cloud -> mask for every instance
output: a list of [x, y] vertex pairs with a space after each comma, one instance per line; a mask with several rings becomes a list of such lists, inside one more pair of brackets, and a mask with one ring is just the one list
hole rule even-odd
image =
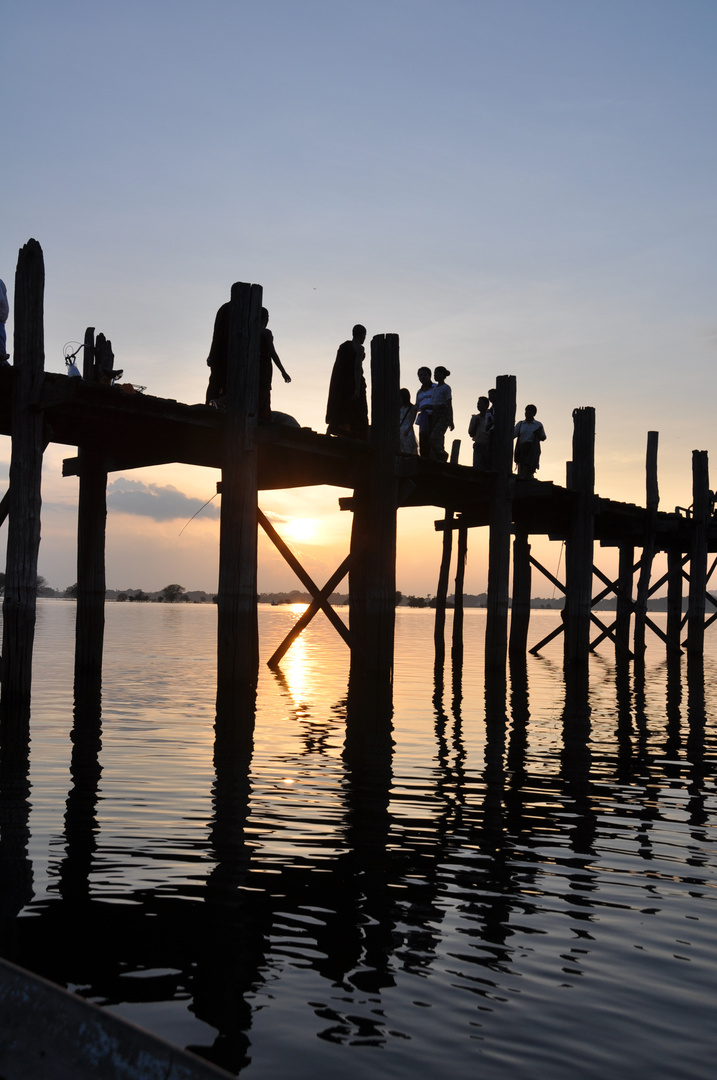
[[147, 517], [157, 521], [182, 520], [187, 521], [201, 509], [202, 516], [209, 519], [218, 519], [220, 515], [219, 506], [213, 503], [203, 506], [202, 500], [187, 496], [172, 485], [146, 484], [140, 481], [120, 477], [108, 484], [107, 500], [109, 509], [115, 512]]

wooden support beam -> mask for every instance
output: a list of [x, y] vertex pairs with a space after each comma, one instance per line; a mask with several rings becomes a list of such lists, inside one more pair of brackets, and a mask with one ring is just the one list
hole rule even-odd
[[468, 527], [463, 525], [458, 528], [457, 555], [452, 636], [452, 648], [451, 652], [454, 675], [461, 670], [463, 658], [464, 591], [465, 572], [467, 553]]
[[633, 608], [632, 593], [633, 585], [634, 545], [624, 542], [619, 545], [619, 555], [617, 589], [617, 603], [615, 625], [615, 635], [620, 647], [629, 649], [630, 633], [630, 624]]
[[531, 575], [530, 547], [527, 528], [516, 528], [513, 546], [513, 586], [509, 646], [509, 655], [512, 661], [518, 656], [525, 656], [530, 619]]
[[2, 679], [2, 721], [24, 730], [29, 720], [34, 633], [36, 614], [37, 571], [40, 536], [41, 480], [44, 441], [43, 430], [43, 415], [31, 407], [40, 394], [44, 377], [44, 323], [43, 319], [44, 265], [42, 250], [38, 242], [32, 238], [19, 252], [15, 283], [14, 314], [14, 378], [11, 411], [12, 444], [9, 477], [9, 514], [5, 590], [3, 604]]
[[349, 571], [352, 558], [349, 554], [302, 614], [267, 663], [269, 667], [276, 668], [293, 642], [303, 631], [319, 610], [330, 610], [340, 624], [341, 628], [336, 628], [347, 645], [351, 648], [352, 642], [351, 635], [343, 623], [327, 602], [329, 597]]
[[[80, 448], [78, 452], [79, 474], [77, 560], [77, 601], [75, 635], [75, 696], [100, 701], [105, 615], [104, 609], [106, 584], [105, 561], [107, 471], [102, 456], [91, 448]], [[90, 382], [96, 380], [94, 327], [85, 332], [83, 358], [83, 377]]]
[[657, 478], [657, 463], [658, 433], [651, 430], [648, 434], [646, 458], [646, 507], [647, 511], [644, 530], [642, 559], [636, 592], [634, 629], [634, 651], [636, 664], [644, 664], [646, 616], [650, 579], [656, 544], [656, 519], [659, 502], [659, 494]]
[[594, 485], [595, 410], [591, 407], [574, 409], [573, 456], [568, 468], [567, 486], [575, 493], [571, 514], [569, 534], [566, 544], [566, 586], [564, 660], [569, 665], [588, 664], [593, 566], [594, 515]]
[[511, 375], [497, 376], [495, 399], [495, 421], [493, 431], [493, 462], [496, 473], [493, 499], [490, 510], [489, 558], [485, 650], [486, 677], [498, 675], [505, 679], [508, 627], [510, 552], [513, 484], [512, 475], [512, 454], [516, 401], [516, 378]]
[[704, 644], [705, 598], [707, 579], [707, 560], [708, 556], [707, 527], [710, 514], [710, 503], [708, 457], [707, 451], [694, 451], [692, 456], [693, 474], [693, 499], [692, 532], [690, 544], [690, 565], [687, 626], [688, 630], [686, 644], [689, 657], [702, 656]]
[[[302, 566], [288, 546], [275, 530], [262, 511], [258, 509], [258, 522], [312, 596], [312, 602], [268, 662], [269, 666], [276, 666], [291, 644], [319, 610], [322, 610], [347, 645], [351, 646], [351, 638], [348, 629], [329, 603], [328, 598], [349, 570], [350, 556], [346, 558], [339, 569], [321, 590]], [[298, 630], [299, 621], [302, 625]]]
[[683, 555], [677, 548], [671, 547], [667, 553], [667, 582], [668, 586], [667, 599], [667, 637], [673, 644], [669, 647], [668, 654], [678, 655], [681, 651], [679, 646], [683, 622], [682, 617], [682, 591], [683, 569], [688, 557]]
[[248, 692], [255, 689], [258, 675], [257, 570], [257, 458], [256, 434], [259, 390], [259, 353], [261, 322], [262, 290], [258, 285], [235, 283], [231, 291], [227, 377], [225, 435], [222, 471], [218, 603], [217, 722], [241, 723], [244, 717], [253, 726], [253, 711], [244, 709]]
[[565, 595], [565, 585], [561, 582], [534, 558], [534, 556], [530, 555], [530, 563], [534, 566], [556, 587]]
[[[442, 670], [445, 657], [445, 616], [451, 557], [452, 553], [452, 534], [454, 515], [453, 509], [447, 509], [444, 516], [443, 527], [442, 555], [436, 594], [435, 616], [434, 623], [434, 661], [436, 668]], [[450, 460], [451, 464], [457, 464], [460, 450], [460, 440], [453, 440], [451, 448]]]
[[372, 694], [381, 705], [381, 715], [392, 687], [395, 614], [395, 592], [396, 524], [398, 484], [396, 457], [399, 451], [400, 384], [399, 379], [399, 345], [398, 334], [376, 335], [371, 341], [371, 400], [370, 457], [366, 481], [355, 492], [351, 547], [352, 560], [349, 579], [350, 625], [353, 642], [351, 682], [361, 687], [367, 706]]

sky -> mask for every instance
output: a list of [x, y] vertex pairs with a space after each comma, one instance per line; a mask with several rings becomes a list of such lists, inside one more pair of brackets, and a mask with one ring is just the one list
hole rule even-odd
[[[44, 250], [46, 369], [64, 371], [64, 348], [92, 326], [109, 336], [126, 379], [154, 394], [192, 403], [204, 400], [213, 317], [235, 281], [261, 283], [278, 352], [293, 381], [275, 380], [272, 406], [323, 432], [327, 387], [336, 350], [356, 322], [400, 338], [402, 384], [415, 396], [418, 366], [448, 367], [462, 464], [473, 460], [467, 427], [477, 399], [503, 373], [517, 376], [518, 411], [534, 402], [547, 433], [538, 477], [563, 484], [571, 448], [573, 408], [596, 407], [596, 490], [603, 496], [644, 504], [646, 431], [659, 430], [660, 506], [666, 510], [691, 503], [691, 452], [715, 451], [717, 208], [717, 4], [712, 0], [148, 0], [4, 0], [2, 15], [3, 168], [0, 183], [0, 272], [12, 299], [18, 249], [33, 236]], [[106, 579], [108, 587], [216, 589], [218, 560], [217, 472], [177, 465], [110, 476]], [[347, 553], [351, 514], [338, 511], [340, 489], [264, 492], [259, 503], [320, 585]], [[45, 457], [40, 573], [57, 589], [75, 582], [77, 480], [60, 475], [69, 448], [49, 447]], [[400, 511], [397, 587], [405, 593], [435, 593], [440, 552], [434, 509]], [[296, 580], [277, 552], [261, 542], [258, 586], [263, 592], [295, 588]], [[465, 591], [483, 592], [487, 576], [485, 531], [472, 530]], [[538, 540], [534, 550], [554, 574], [562, 556], [558, 545]], [[11, 445], [0, 445], [0, 480], [7, 476]], [[533, 594], [550, 596], [554, 587], [534, 578]], [[610, 570], [610, 551], [596, 560]]]

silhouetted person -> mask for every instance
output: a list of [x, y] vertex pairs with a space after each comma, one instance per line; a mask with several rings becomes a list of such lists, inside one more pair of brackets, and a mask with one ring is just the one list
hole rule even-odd
[[230, 303], [228, 301], [219, 308], [216, 315], [210, 351], [206, 361], [211, 370], [205, 399], [207, 404], [214, 402], [223, 397], [226, 391], [227, 359], [228, 352]]
[[274, 363], [281, 373], [286, 384], [292, 380], [284, 368], [274, 346], [273, 334], [268, 328], [269, 314], [267, 309], [262, 307], [261, 313], [262, 319], [262, 328], [260, 338], [260, 359], [258, 416], [264, 419], [271, 419], [271, 391], [273, 368]]
[[326, 413], [327, 433], [366, 441], [369, 433], [366, 385], [363, 370], [363, 362], [365, 355], [364, 343], [367, 331], [360, 323], [353, 327], [352, 340], [342, 343], [338, 350], [331, 376]]
[[420, 386], [416, 396], [417, 423], [419, 430], [419, 451], [421, 457], [430, 458], [430, 443], [433, 414], [433, 395], [435, 387], [432, 380], [431, 369], [427, 367], [420, 367], [417, 373], [420, 382]]
[[486, 470], [490, 468], [489, 457], [489, 430], [487, 426], [489, 401], [487, 396], [479, 396], [477, 403], [477, 413], [472, 416], [469, 423], [468, 434], [473, 440], [473, 465], [474, 469]]
[[417, 454], [418, 450], [414, 429], [414, 424], [417, 407], [411, 402], [409, 389], [401, 388], [400, 393], [401, 400], [399, 421], [400, 441], [400, 453]]
[[542, 423], [536, 420], [537, 409], [533, 404], [525, 406], [525, 419], [516, 423], [514, 430], [514, 437], [517, 441], [515, 447], [514, 460], [518, 467], [518, 479], [531, 479], [538, 468], [541, 451], [541, 442], [547, 438]]
[[443, 446], [446, 429], [454, 430], [451, 389], [444, 380], [451, 374], [444, 366], [438, 366], [433, 373], [436, 382], [433, 392], [433, 411], [430, 442], [430, 455], [432, 460], [445, 462], [448, 458], [448, 454]]
[[[206, 403], [221, 401], [226, 392], [227, 366], [229, 335], [230, 301], [220, 307], [216, 314], [212, 341], [207, 361], [211, 371], [206, 394]], [[292, 381], [280, 361], [273, 344], [273, 334], [267, 328], [269, 315], [266, 308], [262, 308], [262, 327], [260, 339], [260, 359], [258, 415], [265, 418], [271, 418], [271, 408], [272, 363], [276, 363], [286, 382]]]
[[0, 279], [0, 362], [6, 362], [9, 358], [6, 346], [6, 322], [9, 315], [9, 306], [6, 287], [4, 282]]

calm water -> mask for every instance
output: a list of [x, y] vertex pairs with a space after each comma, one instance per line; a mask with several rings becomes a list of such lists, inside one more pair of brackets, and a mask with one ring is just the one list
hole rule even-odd
[[[651, 1078], [712, 1077], [717, 1046], [717, 862], [715, 816], [717, 630], [708, 631], [703, 683], [666, 670], [660, 646], [650, 643], [645, 693], [618, 680], [607, 648], [591, 661], [589, 701], [565, 703], [558, 640], [508, 687], [507, 723], [486, 722], [482, 669], [484, 612], [466, 611], [466, 664], [460, 688], [446, 667], [444, 687], [434, 684], [431, 612], [398, 610], [392, 752], [378, 753], [371, 777], [344, 762], [348, 654], [324, 618], [315, 620], [285, 658], [280, 677], [262, 668], [252, 756], [214, 762], [215, 610], [213, 606], [108, 604], [101, 724], [72, 714], [74, 604], [45, 600], [39, 610], [28, 776], [14, 760], [3, 763], [0, 815], [0, 953], [183, 1046], [256, 1080], [319, 1075], [452, 1078]], [[297, 616], [291, 607], [260, 610], [261, 656], [268, 657]], [[535, 612], [531, 642], [554, 626], [555, 613]]]

